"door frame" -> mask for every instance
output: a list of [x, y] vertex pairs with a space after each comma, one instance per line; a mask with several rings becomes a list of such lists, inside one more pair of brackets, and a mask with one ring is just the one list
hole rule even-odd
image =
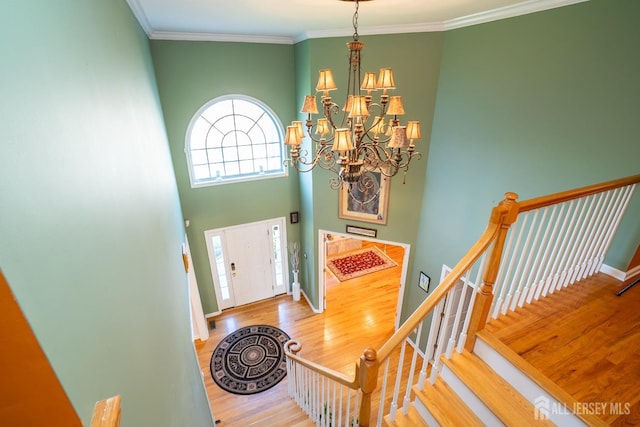
[[363, 241], [379, 243], [396, 246], [401, 246], [404, 250], [404, 254], [400, 278], [400, 284], [398, 292], [396, 314], [394, 324], [395, 331], [399, 328], [400, 315], [402, 310], [406, 279], [408, 268], [411, 244], [390, 241], [344, 233], [322, 229], [318, 229], [318, 311], [321, 314], [325, 309], [326, 288], [325, 277], [326, 255], [326, 248], [324, 236], [328, 234], [362, 240]]
[[[264, 220], [207, 230], [204, 231], [205, 241], [214, 291], [218, 308], [218, 312], [222, 311], [221, 305], [222, 297], [218, 280], [218, 272], [215, 263], [215, 256], [212, 245], [211, 238], [216, 235], [223, 235], [226, 230], [236, 229], [259, 224], [272, 224], [277, 223], [281, 229], [281, 244], [283, 283], [284, 291], [279, 294], [289, 294], [290, 290], [287, 243], [287, 222], [285, 217], [279, 217]], [[225, 273], [230, 279], [231, 273], [227, 260], [225, 258]], [[223, 239], [224, 255], [228, 256], [225, 239]], [[271, 261], [274, 265], [273, 253]], [[274, 295], [279, 295], [275, 293], [275, 287], [274, 286]], [[232, 307], [236, 306], [234, 297], [234, 304]]]

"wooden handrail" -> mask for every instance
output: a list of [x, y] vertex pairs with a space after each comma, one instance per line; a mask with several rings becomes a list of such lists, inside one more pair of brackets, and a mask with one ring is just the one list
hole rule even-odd
[[301, 348], [300, 344], [296, 340], [291, 340], [286, 342], [284, 346], [287, 357], [301, 365], [334, 381], [340, 384], [355, 390], [358, 389], [359, 383], [359, 359], [356, 363], [356, 374], [353, 379], [342, 373], [323, 366], [319, 364], [306, 359], [297, 355]]
[[119, 394], [110, 398], [96, 402], [90, 426], [93, 427], [119, 427], [121, 418], [121, 398]]
[[579, 198], [622, 187], [635, 184], [640, 183], [640, 174], [619, 179], [580, 188], [534, 198], [518, 202], [518, 208], [519, 212], [524, 212]]
[[493, 241], [499, 229], [499, 224], [495, 223], [490, 223], [481, 236], [467, 253], [436, 288], [405, 321], [398, 329], [382, 346], [377, 352], [378, 358], [381, 363], [386, 360], [397, 346], [401, 344], [404, 339], [409, 336], [418, 325], [436, 306], [446, 295], [462, 276], [482, 255]]
[[628, 177], [518, 202], [516, 193], [505, 193], [505, 199], [492, 209], [488, 225], [477, 241], [436, 288], [377, 351], [368, 348], [356, 362], [356, 374], [353, 379], [343, 374], [295, 355], [301, 349], [296, 341], [289, 341], [285, 346], [289, 358], [306, 367], [328, 378], [352, 389], [361, 389], [364, 396], [360, 410], [360, 426], [368, 426], [370, 413], [370, 394], [376, 387], [378, 369], [390, 356], [397, 347], [413, 333], [420, 324], [438, 305], [460, 280], [489, 249], [493, 245], [482, 280], [478, 285], [477, 299], [471, 315], [465, 348], [469, 348], [475, 339], [475, 334], [482, 329], [487, 320], [489, 310], [493, 296], [493, 286], [496, 280], [502, 257], [503, 248], [508, 230], [518, 217], [519, 213], [553, 205], [599, 193], [640, 183], [640, 174]]

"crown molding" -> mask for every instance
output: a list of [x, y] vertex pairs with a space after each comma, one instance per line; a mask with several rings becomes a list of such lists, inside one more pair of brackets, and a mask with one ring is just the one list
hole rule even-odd
[[[516, 4], [440, 22], [429, 22], [406, 25], [396, 25], [359, 28], [359, 35], [371, 35], [394, 34], [446, 31], [539, 12], [585, 2], [590, 0], [529, 0]], [[352, 28], [321, 31], [310, 31], [294, 37], [204, 33], [157, 31], [152, 29], [147, 18], [139, 4], [139, 0], [126, 0], [141, 26], [150, 39], [163, 40], [236, 42], [278, 44], [294, 44], [308, 39], [352, 36], [353, 32]]]
[[[371, 27], [358, 27], [358, 35], [373, 35], [394, 34], [444, 31], [446, 29], [443, 23], [434, 22], [436, 23], [425, 23], [398, 25], [381, 26]], [[294, 38], [295, 43], [308, 39], [338, 37], [353, 36], [353, 28], [345, 28], [343, 29], [331, 30], [311, 31]]]
[[444, 31], [449, 30], [466, 27], [480, 24], [534, 13], [571, 5], [588, 1], [589, 0], [529, 0], [524, 2], [487, 11], [445, 21], [443, 23]]
[[138, 0], [126, 0], [126, 1], [139, 24], [145, 33], [149, 36], [153, 30], [151, 26], [145, 13], [140, 5]]
[[153, 31], [147, 36], [153, 40], [168, 40], [191, 41], [205, 41], [228, 42], [260, 43], [275, 44], [294, 44], [294, 40], [288, 37], [274, 36], [243, 35], [229, 34], [201, 33], [181, 32]]

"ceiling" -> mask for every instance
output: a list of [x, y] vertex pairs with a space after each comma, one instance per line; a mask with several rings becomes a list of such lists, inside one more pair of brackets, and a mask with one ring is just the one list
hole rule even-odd
[[[310, 38], [344, 36], [353, 35], [352, 19], [356, 5], [354, 1], [325, 0], [126, 0], [142, 27], [151, 39], [236, 41], [275, 43], [293, 43]], [[379, 0], [367, 1], [361, 0], [359, 5], [358, 34], [374, 34], [441, 31], [512, 17], [581, 2], [586, 0]]]

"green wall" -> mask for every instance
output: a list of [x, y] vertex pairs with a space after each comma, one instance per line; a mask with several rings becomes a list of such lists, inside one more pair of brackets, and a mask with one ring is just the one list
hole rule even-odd
[[[422, 269], [438, 282], [442, 264], [453, 266], [480, 235], [486, 225], [491, 207], [501, 200], [505, 191], [514, 191], [525, 199], [640, 173], [640, 54], [640, 2], [629, 0], [594, 0], [571, 6], [452, 31], [446, 32], [424, 197], [420, 212], [420, 236], [412, 278]], [[636, 194], [605, 263], [624, 271], [640, 240], [640, 197]], [[419, 301], [420, 290], [411, 285], [405, 303], [405, 314], [413, 310]]]
[[[288, 224], [289, 212], [298, 211], [298, 183], [295, 173], [288, 177], [196, 188], [191, 188], [185, 154], [185, 137], [189, 123], [197, 111], [210, 100], [223, 95], [240, 94], [257, 98], [271, 107], [285, 127], [295, 116], [294, 55], [292, 45], [205, 42], [151, 41], [151, 48], [183, 213], [190, 223], [187, 231], [197, 280], [205, 314], [218, 311], [204, 235], [203, 231], [284, 216]], [[290, 241], [299, 239], [299, 225], [287, 225], [287, 234]]]
[[[422, 158], [413, 160], [405, 179], [401, 173], [391, 179], [387, 225], [381, 225], [338, 218], [338, 192], [330, 188], [328, 181], [336, 175], [321, 169], [315, 170], [301, 179], [301, 199], [305, 201], [303, 208], [303, 218], [312, 216], [312, 221], [304, 235], [304, 250], [309, 254], [308, 270], [303, 276], [307, 282], [302, 284], [313, 305], [318, 306], [317, 230], [321, 229], [343, 233], [347, 224], [377, 229], [377, 239], [409, 244], [413, 247], [416, 243], [419, 220], [419, 209], [424, 189], [424, 178], [426, 169], [439, 72], [443, 35], [438, 33], [420, 33], [379, 36], [363, 36], [359, 39], [365, 43], [362, 55], [362, 71], [376, 71], [384, 67], [392, 67], [397, 89], [390, 94], [402, 96], [406, 114], [399, 119], [404, 123], [409, 120], [417, 120], [421, 122], [423, 138], [416, 142], [416, 150], [422, 153]], [[346, 94], [347, 74], [349, 64], [346, 43], [351, 37], [307, 40], [296, 49], [297, 58], [304, 53], [305, 63], [296, 65], [306, 67], [299, 77], [306, 82], [298, 85], [300, 91], [297, 95], [300, 105], [305, 94], [314, 94], [319, 69], [332, 68], [338, 90], [331, 92], [333, 101], [343, 106]]]
[[[345, 88], [348, 63], [346, 43], [350, 38], [312, 39], [293, 45], [210, 42], [152, 41], [151, 47], [184, 217], [191, 222], [188, 231], [196, 274], [205, 312], [215, 312], [217, 308], [204, 235], [205, 230], [287, 215], [292, 211], [300, 211], [301, 224], [288, 226], [288, 240], [302, 240], [302, 251], [308, 256], [301, 260], [301, 286], [313, 305], [318, 306], [317, 232], [320, 228], [344, 233], [346, 224], [372, 225], [338, 219], [338, 193], [329, 187], [330, 173], [323, 171], [301, 174], [291, 168], [289, 178], [275, 179], [193, 189], [190, 185], [184, 149], [186, 131], [192, 117], [203, 104], [218, 96], [236, 93], [256, 97], [272, 107], [285, 126], [299, 116], [302, 99], [314, 89], [319, 68], [332, 68], [339, 87]], [[379, 239], [415, 244], [421, 201], [442, 44], [442, 34], [420, 34], [364, 37], [363, 69], [375, 71], [384, 66], [393, 65], [398, 94], [402, 95], [407, 114], [402, 120], [421, 120], [424, 136], [416, 148], [423, 153], [423, 159], [415, 160], [404, 184], [401, 176], [392, 179], [388, 224], [377, 227]], [[335, 101], [342, 103], [345, 91], [334, 91]], [[402, 44], [412, 55], [396, 48]]]
[[123, 396], [123, 426], [213, 426], [191, 337], [187, 281], [181, 258], [184, 230], [147, 40], [124, 1], [23, 0], [3, 3], [0, 21], [2, 69], [0, 83], [0, 265], [18, 301], [80, 418], [88, 426], [95, 402], [119, 393]]

